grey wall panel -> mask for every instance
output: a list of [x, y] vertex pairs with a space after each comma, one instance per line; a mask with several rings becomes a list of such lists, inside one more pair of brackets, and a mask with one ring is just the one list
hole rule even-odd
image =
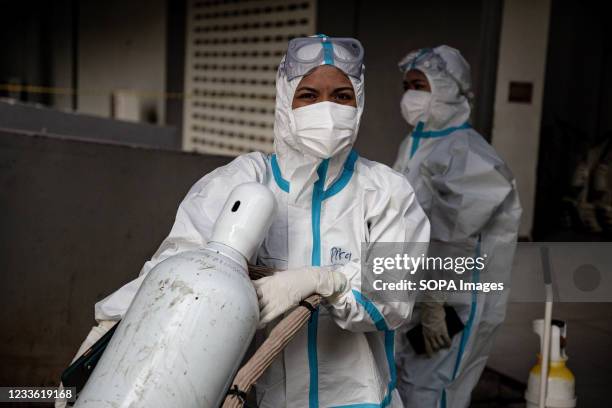
[[134, 123], [126, 121], [114, 120], [90, 115], [61, 111], [40, 106], [19, 103], [2, 100], [0, 104], [0, 129], [25, 131], [63, 137], [111, 143], [179, 150], [181, 141], [179, 133], [175, 127], [158, 126], [144, 123]]
[[136, 276], [143, 263], [152, 255], [171, 228], [178, 205], [192, 184], [208, 172], [227, 162], [228, 158], [63, 140], [37, 136], [27, 136], [0, 132], [0, 274], [2, 281], [0, 290], [0, 386], [53, 384], [67, 364], [93, 324], [93, 304]]

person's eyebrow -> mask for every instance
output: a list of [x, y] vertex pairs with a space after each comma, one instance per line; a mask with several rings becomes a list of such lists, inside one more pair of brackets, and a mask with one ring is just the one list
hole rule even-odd
[[318, 93], [318, 90], [315, 90], [317, 89], [306, 86], [301, 86], [295, 91], [297, 92], [305, 90], [316, 93]]
[[351, 87], [345, 86], [347, 87], [342, 87], [334, 89], [334, 92], [347, 91], [355, 92], [353, 91], [355, 90]]

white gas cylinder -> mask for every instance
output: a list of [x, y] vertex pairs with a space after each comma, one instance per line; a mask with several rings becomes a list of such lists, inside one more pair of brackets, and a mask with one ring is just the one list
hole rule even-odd
[[[155, 408], [159, 407], [196, 408], [219, 406], [254, 335], [260, 317], [257, 296], [248, 275], [246, 259], [252, 257], [265, 236], [276, 207], [276, 199], [265, 186], [255, 183], [247, 183], [237, 187], [231, 192], [214, 228], [213, 241], [200, 250], [181, 253], [165, 260], [152, 269], [144, 281], [99, 362], [77, 400], [76, 407], [135, 408], [140, 407]], [[248, 231], [243, 242], [235, 231]]]

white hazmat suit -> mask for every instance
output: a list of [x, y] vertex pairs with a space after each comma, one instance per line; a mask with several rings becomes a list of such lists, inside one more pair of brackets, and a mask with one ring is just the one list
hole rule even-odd
[[[445, 45], [434, 49], [425, 49], [410, 53], [398, 64], [404, 73], [414, 68], [426, 74], [432, 93], [408, 90], [401, 101], [402, 113], [413, 129], [401, 145], [394, 168], [404, 174], [414, 188], [419, 202], [429, 217], [431, 224], [431, 243], [429, 256], [487, 256], [486, 269], [478, 273], [465, 274], [464, 280], [508, 281], [518, 231], [521, 209], [513, 175], [491, 146], [468, 124], [470, 113], [469, 95], [470, 85], [470, 67], [457, 50]], [[441, 407], [468, 407], [472, 390], [476, 384], [486, 363], [496, 329], [504, 319], [507, 297], [507, 289], [501, 294], [468, 293], [450, 298], [446, 302], [455, 309], [465, 325], [463, 330], [452, 338], [450, 348], [441, 349], [430, 358], [415, 354], [404, 333], [398, 334], [397, 354], [399, 390], [405, 405], [428, 408]], [[419, 322], [419, 315], [430, 314], [437, 296], [431, 296], [427, 307], [417, 306], [412, 323], [402, 330], [405, 332]], [[444, 296], [440, 296], [438, 310], [443, 313]], [[424, 333], [427, 324], [423, 319]], [[435, 319], [431, 319], [435, 331]]]
[[151, 260], [145, 263], [138, 278], [96, 304], [95, 311], [97, 320], [117, 320], [123, 316], [145, 275], [159, 262], [180, 252], [203, 247], [210, 237], [212, 227], [230, 191], [238, 184], [255, 181], [266, 185], [277, 198], [278, 211], [267, 236], [257, 255], [258, 263], [297, 273], [300, 268], [336, 265], [333, 271], [344, 275], [349, 287], [323, 304], [313, 315], [307, 327], [300, 331], [257, 384], [258, 407], [328, 407], [333, 406], [402, 407], [395, 387], [394, 330], [410, 317], [414, 301], [379, 304], [372, 302], [360, 293], [361, 271], [361, 242], [429, 242], [429, 222], [418, 204], [412, 188], [403, 176], [384, 165], [361, 158], [352, 150], [364, 104], [363, 74], [360, 78], [350, 77], [357, 99], [357, 111], [351, 141], [327, 160], [306, 154], [297, 139], [294, 114], [291, 108], [293, 96], [301, 77], [288, 80], [281, 61], [276, 81], [275, 154], [250, 153], [238, 157], [229, 164], [210, 173], [195, 184], [180, 205], [173, 228]]

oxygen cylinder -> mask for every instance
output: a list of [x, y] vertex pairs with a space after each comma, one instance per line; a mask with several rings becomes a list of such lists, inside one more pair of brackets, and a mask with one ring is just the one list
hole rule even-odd
[[[575, 381], [574, 376], [570, 370], [566, 367], [566, 362], [568, 358], [565, 352], [565, 345], [567, 330], [567, 326], [565, 322], [558, 320], [553, 320], [551, 330], [550, 357], [545, 407], [550, 408], [572, 408], [576, 406], [575, 387]], [[537, 364], [530, 371], [527, 389], [525, 396], [527, 403], [527, 408], [538, 408], [540, 389], [540, 376], [542, 368], [541, 364], [542, 362], [540, 353]], [[533, 329], [540, 337], [541, 351], [543, 347], [544, 319], [538, 319], [533, 322]]]
[[275, 196], [264, 186], [257, 183], [247, 183], [238, 186], [231, 192], [215, 224], [211, 240], [203, 249], [185, 252], [166, 259], [149, 272], [101, 358], [77, 400], [76, 407], [133, 408], [141, 407], [154, 408], [198, 408], [219, 406], [254, 335], [259, 318], [258, 298], [248, 275], [247, 262], [255, 253], [266, 235], [276, 208]]

